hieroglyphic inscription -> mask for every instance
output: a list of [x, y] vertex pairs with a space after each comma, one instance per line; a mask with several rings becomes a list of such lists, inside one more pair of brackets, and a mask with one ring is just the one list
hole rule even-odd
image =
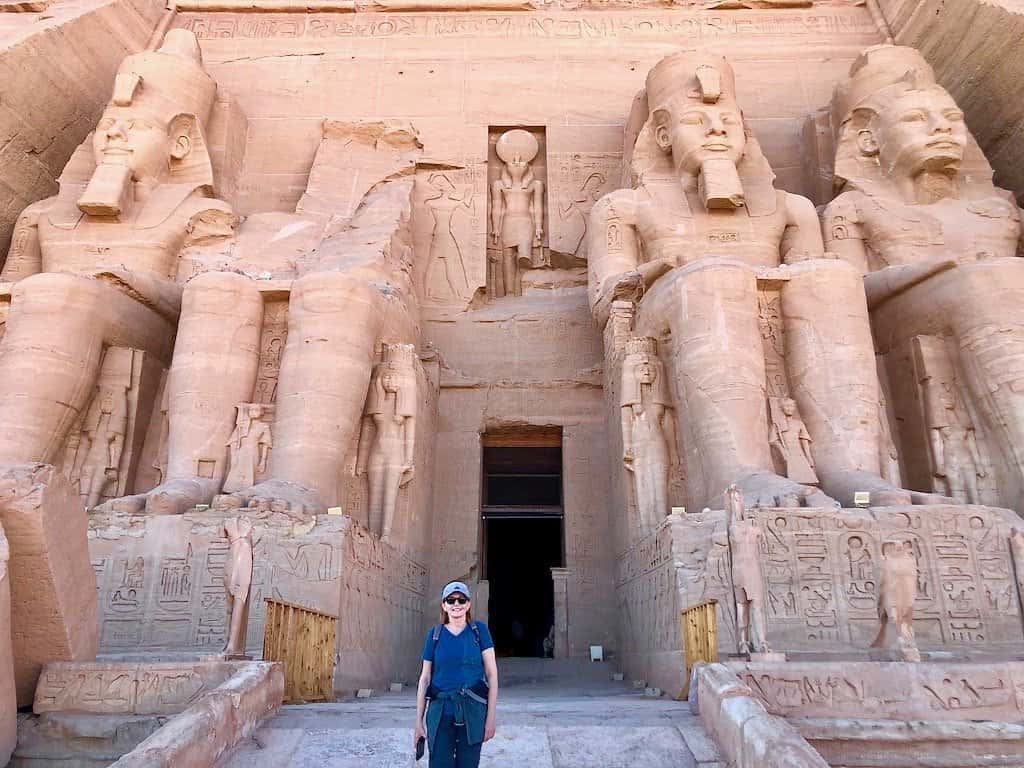
[[798, 11], [787, 13], [749, 12], [739, 16], [732, 14], [703, 14], [679, 12], [638, 14], [626, 13], [585, 19], [571, 13], [501, 14], [389, 14], [385, 17], [376, 14], [336, 16], [320, 14], [297, 17], [290, 14], [179, 14], [178, 26], [191, 30], [201, 39], [247, 38], [252, 39], [322, 38], [343, 37], [370, 38], [410, 37], [431, 38], [481, 37], [486, 38], [587, 40], [665, 37], [675, 40], [681, 45], [688, 40], [712, 40], [728, 36], [779, 37], [834, 35], [876, 35], [877, 31], [869, 15], [860, 9], [827, 13]]
[[890, 509], [866, 512], [815, 510], [765, 510], [758, 512], [765, 526], [764, 550], [770, 642], [782, 649], [822, 649], [843, 646], [866, 647], [877, 628], [877, 590], [881, 542], [898, 534], [912, 541], [918, 564], [918, 587], [914, 610], [916, 631], [922, 647], [1019, 643], [1024, 636], [1007, 535], [1012, 519], [1006, 511], [974, 507], [930, 507], [926, 515], [917, 506], [901, 511]]
[[[186, 650], [216, 652], [224, 643], [227, 615], [222, 575], [229, 548], [214, 513], [192, 513], [180, 516], [162, 518], [95, 515], [89, 523], [96, 534], [89, 542], [102, 608], [102, 650]], [[338, 609], [342, 562], [340, 551], [347, 520], [332, 516], [323, 519], [308, 533], [297, 535], [291, 532], [292, 521], [265, 521], [258, 524], [260, 538], [254, 554], [251, 607], [247, 635], [247, 650], [258, 654], [262, 646], [265, 615], [264, 596], [270, 596], [334, 614]], [[142, 527], [144, 535], [125, 535], [125, 531]]]
[[788, 717], [862, 717], [907, 720], [989, 720], [1018, 721], [1024, 716], [1024, 703], [1015, 690], [1024, 675], [1024, 663], [1016, 662], [962, 664], [935, 662], [924, 664], [887, 664], [883, 668], [868, 662], [844, 662], [840, 667], [830, 662], [793, 662], [780, 666], [753, 662], [731, 664], [739, 677], [750, 687], [771, 713]]
[[260, 346], [260, 356], [253, 402], [267, 404], [275, 402], [282, 355], [287, 337], [288, 300], [275, 300], [265, 303]]
[[140, 664], [120, 662], [68, 663], [57, 662], [46, 665], [37, 686], [33, 708], [37, 714], [48, 712], [81, 712], [95, 714], [173, 714], [183, 710], [202, 693], [221, 685], [235, 670], [235, 665], [217, 662], [153, 663]]
[[615, 587], [621, 629], [626, 629], [621, 636], [623, 654], [678, 649], [680, 641], [677, 618], [681, 609], [676, 581], [676, 572], [673, 554], [673, 536], [670, 517], [665, 519], [658, 527], [618, 557]]
[[551, 182], [549, 188], [550, 248], [567, 256], [585, 259], [587, 226], [590, 211], [596, 201], [617, 187], [621, 174], [621, 155], [610, 153], [554, 153], [548, 157]]

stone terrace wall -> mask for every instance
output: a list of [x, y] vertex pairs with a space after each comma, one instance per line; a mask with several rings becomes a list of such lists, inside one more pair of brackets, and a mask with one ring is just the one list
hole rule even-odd
[[[764, 526], [762, 557], [769, 639], [772, 649], [789, 653], [839, 654], [843, 659], [867, 658], [867, 651], [878, 630], [877, 598], [881, 542], [892, 536], [910, 536], [915, 542], [920, 574], [915, 612], [915, 632], [921, 651], [1005, 655], [1018, 653], [1024, 636], [1019, 586], [1015, 582], [1008, 532], [1022, 526], [1019, 518], [1008, 510], [976, 506], [913, 506], [881, 509], [765, 509], [756, 511]], [[624, 669], [633, 679], [643, 679], [671, 692], [681, 685], [683, 664], [678, 611], [705, 599], [718, 600], [718, 633], [720, 654], [737, 652], [730, 560], [724, 513], [717, 512], [669, 516], [657, 530], [620, 553], [617, 559], [616, 588]]]
[[[225, 642], [226, 600], [222, 579], [228, 548], [222, 513], [194, 512], [179, 516], [93, 515], [90, 520], [90, 554], [97, 579], [101, 618], [101, 653], [169, 652], [210, 653], [219, 651]], [[256, 520], [253, 585], [246, 647], [249, 654], [261, 654], [266, 613], [264, 597], [274, 597], [338, 616], [342, 589], [343, 549], [351, 522], [343, 516], [320, 516], [315, 523], [297, 523], [280, 515]]]
[[1020, 42], [1024, 37], [1024, 5], [1014, 0], [880, 0], [880, 5], [897, 43], [918, 48], [934, 68], [939, 82], [949, 91], [965, 113], [968, 126], [995, 170], [995, 183], [1015, 192], [1019, 201], [1024, 201], [1024, 71], [1024, 58], [1020, 54]]
[[902, 720], [981, 720], [1024, 722], [1024, 662], [983, 663], [937, 663], [915, 664], [900, 662], [873, 663], [867, 662], [790, 662], [786, 664], [732, 662], [729, 666], [754, 692], [770, 713], [787, 717], [864, 718]]
[[90, 133], [110, 95], [114, 74], [124, 56], [144, 49], [166, 4], [157, 0], [87, 0], [83, 2], [55, 2], [41, 13], [0, 13], [0, 80], [3, 84], [3, 104], [0, 110], [0, 232], [0, 266], [5, 259], [16, 219], [25, 206], [56, 193], [56, 179], [75, 148]]

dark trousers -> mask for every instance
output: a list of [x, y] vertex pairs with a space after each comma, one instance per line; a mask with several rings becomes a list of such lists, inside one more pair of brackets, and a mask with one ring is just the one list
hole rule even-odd
[[456, 725], [451, 706], [446, 702], [429, 754], [429, 768], [477, 768], [480, 760], [482, 744], [471, 745], [467, 744], [467, 730], [465, 724]]

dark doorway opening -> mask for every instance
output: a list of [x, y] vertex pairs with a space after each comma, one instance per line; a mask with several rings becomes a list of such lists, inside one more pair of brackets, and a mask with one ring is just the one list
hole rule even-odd
[[557, 434], [503, 436], [485, 435], [483, 453], [483, 574], [489, 584], [489, 624], [498, 654], [505, 656], [544, 656], [546, 639], [554, 623], [554, 600], [550, 569], [564, 564], [561, 435]]

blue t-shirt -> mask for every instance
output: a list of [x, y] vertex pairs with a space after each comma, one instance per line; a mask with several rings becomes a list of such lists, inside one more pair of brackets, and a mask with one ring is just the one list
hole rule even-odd
[[458, 635], [453, 634], [444, 624], [441, 628], [440, 635], [435, 649], [433, 626], [427, 633], [423, 648], [422, 659], [433, 663], [431, 682], [440, 691], [458, 690], [463, 687], [469, 687], [485, 679], [485, 675], [481, 655], [482, 651], [495, 646], [487, 626], [482, 622], [475, 622], [479, 632], [480, 646], [477, 645], [475, 634], [468, 624]]

